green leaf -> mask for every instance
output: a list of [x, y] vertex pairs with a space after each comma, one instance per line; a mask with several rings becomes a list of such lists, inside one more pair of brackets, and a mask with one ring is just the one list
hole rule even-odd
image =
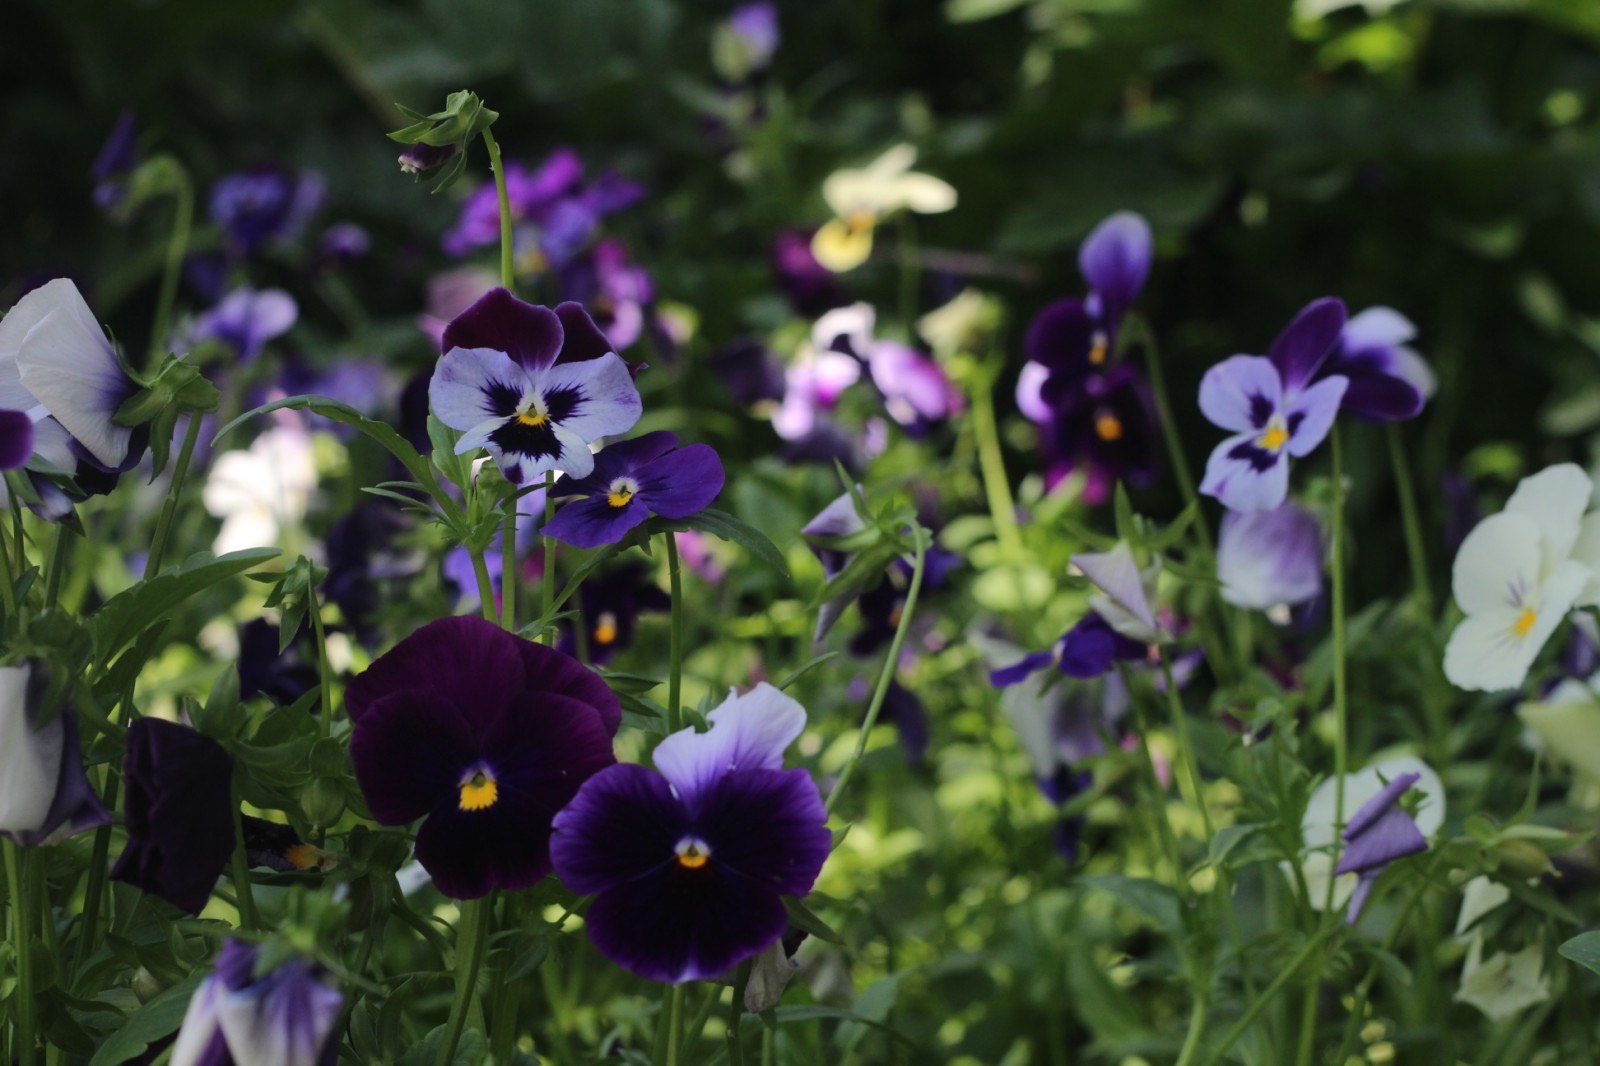
[[804, 905], [802, 901], [793, 897], [784, 896], [782, 900], [791, 924], [826, 942], [838, 945], [844, 944], [843, 938], [822, 919]]
[[147, 628], [165, 622], [176, 607], [200, 592], [279, 555], [277, 548], [254, 548], [213, 558], [209, 553], [198, 553], [177, 568], [138, 583], [109, 599], [88, 620], [98, 660], [104, 663]]
[[682, 521], [681, 526], [702, 531], [726, 541], [737, 544], [758, 557], [781, 575], [788, 578], [789, 572], [783, 554], [763, 532], [730, 514], [717, 509], [708, 508]]
[[1558, 951], [1561, 956], [1600, 975], [1600, 932], [1590, 930], [1566, 941], [1559, 946]]
[[1083, 887], [1108, 893], [1119, 902], [1151, 919], [1162, 929], [1175, 932], [1182, 928], [1177, 894], [1169, 887], [1153, 880], [1119, 875], [1104, 875], [1081, 879], [1080, 883]]
[[97, 1050], [90, 1061], [89, 1066], [114, 1066], [139, 1056], [153, 1043], [176, 1031], [181, 1023], [193, 993], [207, 973], [197, 972], [157, 995], [130, 1016]]
[[781, 691], [785, 691], [797, 682], [806, 674], [830, 660], [838, 656], [839, 652], [835, 651], [828, 651], [814, 657], [790, 673], [779, 682], [776, 687]]

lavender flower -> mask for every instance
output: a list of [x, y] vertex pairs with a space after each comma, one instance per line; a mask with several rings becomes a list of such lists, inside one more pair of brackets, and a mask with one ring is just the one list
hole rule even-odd
[[260, 947], [229, 938], [218, 955], [213, 974], [203, 982], [191, 998], [169, 1060], [171, 1066], [327, 1066], [337, 1058], [337, 1041], [332, 1035], [344, 998], [312, 961], [295, 956], [265, 974], [256, 975], [261, 953]]
[[1217, 550], [1217, 575], [1222, 584], [1221, 595], [1226, 601], [1240, 607], [1265, 610], [1282, 605], [1292, 606], [1314, 599], [1321, 589], [1324, 542], [1322, 526], [1313, 513], [1290, 501], [1270, 511], [1251, 513], [1229, 512], [1222, 519]]
[[724, 473], [720, 459], [708, 444], [695, 444], [679, 449], [675, 433], [659, 431], [606, 447], [595, 459], [591, 474], [558, 483], [557, 494], [587, 497], [564, 507], [543, 529], [542, 534], [584, 549], [615, 543], [654, 513], [667, 518], [687, 518], [708, 506], [724, 486]]
[[244, 286], [231, 292], [215, 306], [198, 317], [190, 331], [190, 344], [205, 340], [215, 340], [230, 347], [241, 362], [249, 362], [259, 355], [266, 343], [288, 332], [298, 319], [298, 307], [292, 296], [282, 289], [254, 290]]
[[209, 204], [212, 220], [223, 231], [234, 251], [248, 257], [265, 244], [294, 239], [312, 214], [320, 207], [325, 196], [325, 184], [321, 176], [309, 171], [296, 175], [277, 168], [263, 168], [254, 171], [225, 176], [212, 187]]
[[1408, 344], [1416, 335], [1416, 327], [1398, 311], [1382, 306], [1369, 308], [1351, 317], [1342, 328], [1337, 346], [1322, 368], [1321, 376], [1340, 375], [1350, 382], [1342, 401], [1342, 408], [1369, 419], [1388, 421], [1415, 417], [1436, 389], [1436, 379], [1427, 364]]

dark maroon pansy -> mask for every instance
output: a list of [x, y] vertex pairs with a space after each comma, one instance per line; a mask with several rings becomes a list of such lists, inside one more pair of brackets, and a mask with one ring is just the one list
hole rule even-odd
[[586, 497], [563, 508], [540, 532], [563, 542], [584, 549], [615, 543], [654, 513], [672, 519], [688, 517], [707, 507], [721, 490], [725, 477], [720, 458], [708, 444], [694, 444], [677, 450], [677, 435], [667, 431], [658, 431], [608, 446], [596, 456], [593, 470], [588, 476], [558, 482], [556, 494]]
[[125, 766], [127, 845], [112, 870], [112, 878], [130, 883], [193, 914], [203, 910], [235, 844], [231, 789], [232, 758], [220, 743], [186, 726], [148, 716], [137, 720], [128, 728]]
[[832, 845], [821, 795], [807, 771], [781, 769], [784, 750], [805, 727], [804, 708], [768, 684], [731, 698], [707, 715], [712, 728], [702, 734], [686, 728], [659, 743], [652, 757], [659, 772], [633, 765], [615, 765], [591, 777], [556, 818], [550, 849], [557, 873], [570, 890], [596, 896], [585, 917], [591, 939], [603, 955], [641, 977], [673, 983], [715, 977], [777, 942], [789, 924], [782, 897], [809, 893]]
[[550, 869], [548, 841], [551, 820], [589, 776], [615, 762], [610, 741], [621, 718], [620, 701], [597, 675], [569, 656], [510, 634], [479, 617], [454, 617], [431, 622], [374, 662], [346, 691], [347, 708], [355, 724], [350, 746], [356, 777], [375, 821], [398, 826], [421, 819], [415, 854], [442, 893], [458, 899], [478, 898], [494, 888], [520, 889], [538, 882]]
[[440, 351], [447, 353], [455, 348], [471, 349], [484, 348], [504, 352], [527, 370], [542, 370], [554, 365], [597, 359], [615, 350], [581, 305], [569, 301], [551, 309], [522, 301], [505, 288], [497, 287], [480, 298], [445, 326]]

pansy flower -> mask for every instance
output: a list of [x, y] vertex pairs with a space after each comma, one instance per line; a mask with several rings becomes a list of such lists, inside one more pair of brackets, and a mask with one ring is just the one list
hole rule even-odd
[[552, 310], [522, 302], [505, 289], [494, 289], [455, 319], [443, 333], [444, 352], [428, 389], [435, 416], [464, 434], [455, 448], [459, 455], [486, 447], [508, 482], [520, 486], [551, 469], [581, 478], [589, 474], [595, 464], [588, 445], [597, 438], [631, 429], [643, 408], [629, 369], [580, 305], [568, 302]]
[[942, 213], [956, 206], [957, 190], [941, 179], [910, 170], [918, 154], [912, 145], [902, 144], [890, 148], [861, 169], [841, 169], [824, 180], [822, 195], [835, 217], [817, 230], [810, 247], [818, 263], [835, 272], [853, 269], [865, 262], [871, 253], [874, 228], [882, 218], [904, 209], [923, 214]]
[[1325, 539], [1321, 524], [1310, 510], [1288, 501], [1273, 510], [1252, 513], [1228, 512], [1222, 519], [1216, 553], [1217, 574], [1223, 599], [1236, 606], [1265, 611], [1282, 605], [1293, 606], [1315, 598], [1321, 590]]
[[310, 216], [322, 206], [327, 187], [321, 175], [308, 171], [296, 175], [277, 168], [265, 167], [253, 171], [225, 176], [212, 185], [209, 201], [211, 219], [224, 232], [233, 250], [248, 257], [264, 244], [295, 239]]
[[1391, 308], [1378, 305], [1352, 316], [1341, 330], [1338, 345], [1321, 370], [1322, 376], [1343, 375], [1349, 382], [1341, 407], [1365, 418], [1386, 421], [1410, 418], [1419, 413], [1438, 385], [1431, 368], [1409, 344], [1416, 336], [1416, 328], [1407, 318]]
[[208, 512], [221, 520], [221, 528], [212, 547], [218, 555], [249, 548], [276, 545], [295, 538], [306, 516], [312, 493], [318, 482], [310, 432], [299, 415], [281, 413], [275, 425], [259, 435], [247, 449], [231, 450], [216, 456], [202, 492], [202, 503]]
[[1050, 650], [1028, 654], [1013, 664], [990, 671], [990, 680], [993, 687], [1004, 688], [1017, 684], [1036, 671], [1053, 664], [1066, 676], [1085, 680], [1100, 677], [1120, 661], [1138, 661], [1148, 656], [1148, 645], [1117, 632], [1097, 611], [1089, 611], [1063, 635]]
[[1586, 591], [1595, 574], [1572, 556], [1592, 486], [1589, 478], [1573, 463], [1555, 465], [1521, 481], [1501, 513], [1483, 519], [1465, 538], [1452, 566], [1453, 597], [1466, 615], [1455, 629], [1445, 650], [1445, 676], [1459, 688], [1493, 691], [1521, 686], [1537, 655], [1569, 610], [1587, 599]]
[[124, 109], [119, 115], [110, 133], [91, 166], [89, 175], [94, 184], [93, 199], [97, 207], [108, 212], [115, 212], [127, 196], [129, 179], [138, 164], [136, 117], [131, 109]]
[[373, 818], [383, 825], [405, 825], [422, 818], [416, 837], [416, 856], [442, 893], [457, 899], [478, 898], [494, 888], [521, 889], [539, 881], [550, 869], [548, 841], [552, 816], [570, 801], [584, 779], [614, 762], [611, 739], [621, 719], [620, 701], [598, 676], [562, 652], [518, 638], [479, 617], [437, 619], [398, 644], [349, 684], [345, 704], [354, 723], [351, 751], [356, 777]]
[[232, 852], [234, 841], [231, 789], [233, 759], [218, 742], [184, 725], [146, 716], [129, 725], [123, 775], [126, 788], [126, 818], [129, 840], [111, 872], [111, 878], [130, 883], [193, 914], [203, 910]]
[[580, 609], [576, 617], [563, 618], [558, 648], [567, 654], [578, 655], [580, 646], [575, 626], [582, 624], [585, 628], [586, 662], [602, 665], [631, 644], [638, 627], [639, 615], [647, 611], [661, 613], [670, 611], [671, 599], [653, 579], [651, 571], [644, 564], [630, 562], [607, 570], [581, 585], [578, 594]]
[[1161, 564], [1159, 558], [1153, 558], [1141, 568], [1128, 542], [1120, 541], [1108, 551], [1072, 555], [1071, 562], [1096, 588], [1089, 598], [1089, 604], [1113, 631], [1145, 644], [1162, 643], [1171, 639], [1172, 634], [1157, 613], [1156, 606]]
[[1214, 424], [1233, 433], [1212, 451], [1200, 489], [1236, 512], [1273, 510], [1285, 500], [1288, 487], [1288, 459], [1306, 457], [1328, 435], [1349, 382], [1341, 375], [1316, 377], [1337, 343], [1346, 319], [1345, 306], [1335, 298], [1322, 298], [1306, 306], [1273, 342], [1266, 357], [1236, 354], [1210, 369], [1201, 382], [1199, 401], [1202, 412]]
[[257, 974], [261, 947], [229, 938], [215, 960], [213, 973], [202, 982], [191, 998], [170, 1057], [170, 1066], [328, 1066], [337, 1060], [338, 1041], [333, 1035], [344, 998], [317, 964], [304, 957], [291, 957], [264, 974]]
[[770, 685], [762, 684], [746, 695], [733, 696], [709, 713], [707, 733], [686, 729], [666, 737], [654, 750], [655, 771], [622, 763], [595, 774], [556, 818], [550, 853], [559, 877], [572, 892], [596, 896], [585, 917], [589, 935], [603, 955], [641, 977], [672, 983], [717, 977], [778, 941], [789, 924], [782, 897], [808, 894], [830, 851], [831, 838], [820, 793], [807, 770], [782, 770], [784, 751], [805, 727], [805, 709]]
[[676, 433], [658, 431], [608, 446], [597, 455], [590, 475], [558, 482], [557, 494], [586, 498], [566, 505], [542, 530], [542, 534], [583, 549], [614, 543], [653, 514], [672, 519], [687, 518], [708, 506], [724, 486], [724, 472], [720, 459], [709, 445], [699, 443], [678, 449]]
[[1060, 387], [1049, 390], [1050, 401], [1039, 400], [1045, 414], [1038, 420], [1040, 446], [1051, 461], [1046, 482], [1052, 488], [1071, 473], [1080, 473], [1084, 479], [1082, 496], [1090, 504], [1104, 503], [1120, 480], [1136, 487], [1151, 483], [1160, 467], [1160, 437], [1151, 391], [1141, 371], [1125, 362], [1083, 376], [1074, 383], [1059, 382]]
[[564, 299], [582, 304], [594, 318], [597, 325], [618, 351], [629, 348], [642, 336], [648, 326], [655, 295], [652, 280], [644, 268], [630, 262], [626, 246], [617, 239], [605, 239], [597, 242], [589, 254], [564, 265], [561, 271], [561, 290]]
[[1352, 925], [1357, 919], [1378, 878], [1392, 861], [1427, 850], [1427, 842], [1411, 815], [1398, 802], [1421, 779], [1420, 771], [1411, 771], [1394, 776], [1377, 795], [1363, 804], [1350, 820], [1341, 836], [1345, 846], [1334, 872], [1336, 876], [1354, 873], [1359, 877], [1347, 910], [1346, 921]]
[[214, 340], [230, 348], [241, 362], [247, 362], [259, 355], [266, 343], [286, 333], [297, 321], [298, 309], [294, 298], [282, 289], [254, 290], [245, 286], [229, 293], [217, 305], [198, 317], [189, 331], [188, 342], [193, 344], [203, 340]]
[[0, 834], [25, 847], [51, 843], [87, 829], [108, 824], [111, 820], [86, 778], [76, 718], [70, 706], [63, 706], [44, 724], [38, 727], [46, 685], [42, 667], [31, 663], [0, 667]]

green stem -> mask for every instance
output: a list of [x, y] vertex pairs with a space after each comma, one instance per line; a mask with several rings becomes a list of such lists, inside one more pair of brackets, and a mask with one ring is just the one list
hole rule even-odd
[[494, 589], [487, 567], [482, 549], [468, 549], [478, 586], [483, 616], [491, 622], [498, 624], [499, 620], [496, 608]]
[[[555, 561], [557, 550], [555, 538], [545, 535], [542, 539], [541, 592], [541, 618], [547, 620], [553, 615], [555, 603]], [[544, 526], [548, 526], [553, 521], [555, 513], [555, 502], [554, 491], [555, 477], [554, 470], [546, 473], [545, 493]], [[541, 632], [541, 638], [546, 639], [553, 645], [556, 641], [555, 630], [550, 630], [547, 636]], [[581, 618], [578, 630], [581, 632]]]
[[[81, 969], [96, 946], [103, 890], [108, 865], [111, 826], [100, 826], [95, 832], [92, 848], [74, 963], [74, 975]], [[105, 784], [101, 798], [103, 807], [110, 812], [116, 809], [120, 778], [115, 769], [107, 766]]]
[[1205, 834], [1208, 841], [1214, 836], [1214, 829], [1202, 789], [1202, 784], [1177, 683], [1172, 672], [1168, 658], [1163, 650], [1157, 649], [1164, 683], [1167, 706], [1178, 743], [1181, 759], [1186, 775], [1189, 779], [1193, 801], [1199, 809]]
[[3, 842], [8, 890], [12, 901], [11, 935], [16, 953], [17, 986], [12, 998], [15, 1015], [15, 1047], [13, 1053], [20, 1066], [32, 1066], [36, 1063], [33, 1008], [33, 975], [31, 949], [33, 922], [32, 900], [24, 889], [27, 877], [24, 865], [28, 859], [28, 851], [4, 838]]
[[261, 928], [259, 917], [254, 901], [243, 830], [240, 778], [244, 770], [236, 763], [233, 777], [231, 801], [235, 839], [231, 858], [232, 876], [236, 892], [239, 916], [243, 928], [254, 931]]
[[1020, 558], [1024, 552], [1016, 519], [1016, 508], [1005, 469], [992, 397], [993, 378], [988, 369], [980, 366], [974, 373], [971, 391], [973, 432], [977, 443], [982, 480], [997, 538], [1004, 552], [1012, 559]]
[[20, 623], [20, 619], [15, 587], [17, 579], [9, 552], [6, 547], [4, 535], [0, 533], [0, 595], [3, 599], [8, 625], [14, 626]]
[[495, 891], [491, 890], [490, 894], [480, 899], [462, 901], [457, 931], [454, 971], [456, 979], [456, 990], [448, 1020], [446, 1033], [437, 1060], [437, 1066], [449, 1066], [453, 1062], [469, 1008], [477, 1001], [477, 982], [493, 912]]
[[668, 562], [671, 603], [670, 654], [668, 708], [669, 730], [675, 732], [682, 728], [681, 689], [684, 633], [684, 614], [682, 606], [682, 587], [680, 562], [674, 533], [668, 532], [663, 534]]
[[730, 1066], [743, 1066], [743, 1048], [740, 1036], [740, 1026], [744, 1003], [744, 999], [753, 966], [752, 960], [747, 959], [740, 964], [735, 974], [725, 1036]]
[[1208, 1004], [1206, 996], [1197, 993], [1191, 1012], [1189, 1024], [1185, 1039], [1175, 1066], [1189, 1066], [1200, 1046], [1207, 1016]]
[[[1199, 513], [1200, 501], [1186, 455], [1179, 439], [1166, 385], [1158, 346], [1153, 331], [1141, 318], [1129, 318], [1128, 327], [1137, 326], [1138, 336], [1144, 347], [1146, 365], [1156, 405], [1159, 422], [1170, 462], [1186, 506], [1196, 509], [1196, 519], [1192, 527], [1198, 541], [1207, 554], [1211, 553], [1212, 545], [1208, 528]], [[1132, 328], [1125, 330], [1125, 336], [1133, 332]]]
[[671, 989], [669, 1004], [669, 1015], [665, 1062], [667, 1066], [677, 1066], [679, 1059], [679, 1051], [682, 1041], [683, 1017], [682, 1005], [684, 990], [683, 984], [674, 984]]
[[704, 1027], [719, 999], [720, 985], [711, 984], [708, 988], [700, 1006], [693, 1017], [684, 1028], [684, 1036], [680, 1054], [684, 1061], [692, 1062], [696, 1059], [692, 1052], [691, 1044], [697, 1044], [704, 1038]]
[[[1170, 820], [1166, 800], [1150, 749], [1149, 738], [1153, 730], [1142, 699], [1131, 699], [1131, 706], [1134, 712], [1139, 741], [1137, 747], [1146, 786], [1149, 792], [1153, 818], [1165, 852], [1172, 869], [1174, 883], [1181, 894], [1188, 894], [1188, 881], [1184, 878], [1180, 850]], [[1117, 667], [1130, 693], [1136, 691], [1124, 664], [1118, 662]]]
[[519, 514], [516, 500], [510, 500], [503, 523], [501, 546], [502, 564], [501, 625], [508, 632], [516, 633], [516, 605], [518, 578], [516, 552], [516, 526]]
[[1301, 968], [1310, 960], [1319, 954], [1323, 942], [1340, 929], [1338, 924], [1326, 926], [1315, 936], [1305, 944], [1288, 965], [1284, 967], [1262, 993], [1251, 1002], [1246, 1012], [1224, 1034], [1222, 1038], [1203, 1062], [1203, 1066], [1214, 1066], [1222, 1060], [1226, 1053], [1287, 984], [1296, 978]]
[[168, 490], [152, 541], [143, 576], [147, 581], [159, 572], [177, 504], [181, 494], [201, 428], [201, 418], [198, 412], [191, 412], [184, 440], [174, 467]]
[[1391, 465], [1400, 507], [1415, 595], [1420, 599], [1422, 616], [1431, 618], [1433, 611], [1433, 598], [1420, 516], [1412, 477], [1404, 455], [1399, 425], [1391, 423], [1386, 426], [1386, 432]]
[[66, 568], [70, 550], [70, 542], [67, 538], [72, 535], [65, 523], [56, 523], [55, 538], [45, 577], [45, 602], [47, 609], [57, 606], [63, 572]]
[[[1333, 688], [1335, 719], [1334, 753], [1336, 777], [1334, 839], [1341, 840], [1345, 824], [1345, 776], [1348, 770], [1346, 649], [1345, 644], [1345, 581], [1343, 517], [1344, 493], [1340, 429], [1335, 424], [1330, 433], [1333, 495], [1331, 513], [1332, 554], [1331, 559], [1333, 670]], [[1336, 879], [1330, 876], [1324, 910], [1331, 910]]]
[[928, 533], [919, 526], [914, 526], [912, 533], [915, 540], [915, 556], [913, 573], [899, 621], [870, 704], [860, 730], [856, 745], [826, 800], [825, 811], [831, 813], [841, 797], [864, 753], [872, 730], [876, 722], [899, 664], [902, 648], [913, 618], [923, 579], [928, 545]]
[[482, 135], [489, 157], [495, 181], [499, 209], [501, 245], [501, 284], [515, 294], [515, 278], [513, 224], [505, 174], [500, 149], [490, 130], [485, 128]]
[[175, 205], [173, 223], [165, 258], [163, 273], [152, 322], [149, 350], [152, 361], [158, 360], [167, 351], [168, 326], [175, 301], [184, 258], [188, 246], [193, 214], [193, 191], [187, 172], [176, 160], [169, 157], [167, 171], [171, 178]]

